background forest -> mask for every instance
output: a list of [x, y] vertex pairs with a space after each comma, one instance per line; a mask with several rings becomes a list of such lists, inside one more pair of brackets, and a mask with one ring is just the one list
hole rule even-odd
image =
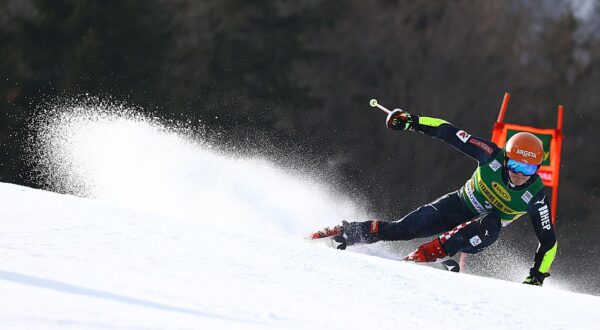
[[[557, 226], [559, 253], [552, 272], [573, 276], [594, 275], [599, 268], [600, 209], [595, 202], [600, 198], [599, 146], [594, 132], [600, 123], [600, 7], [593, 1], [523, 0], [486, 1], [482, 0], [431, 1], [427, 0], [285, 0], [273, 1], [239, 0], [56, 1], [8, 0], [0, 4], [0, 181], [39, 187], [25, 153], [25, 126], [37, 108], [49, 99], [87, 94], [143, 107], [144, 111], [164, 119], [188, 123], [224, 146], [324, 174], [330, 182], [365, 203], [374, 216], [395, 220], [414, 208], [462, 185], [475, 168], [475, 162], [444, 144], [416, 133], [385, 130], [383, 114], [367, 106], [373, 96], [389, 108], [400, 107], [410, 112], [443, 118], [475, 135], [489, 137], [504, 91], [512, 93], [506, 121], [542, 127], [555, 126], [557, 104], [565, 105], [563, 157]], [[506, 229], [524, 249], [535, 250], [537, 242], [527, 219]], [[581, 280], [594, 288], [599, 284]]]

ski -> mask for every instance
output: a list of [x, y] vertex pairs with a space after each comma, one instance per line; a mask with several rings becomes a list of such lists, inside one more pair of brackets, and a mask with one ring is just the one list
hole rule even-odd
[[442, 261], [427, 263], [417, 263], [417, 264], [431, 267], [442, 270], [454, 272], [460, 272], [460, 266], [458, 262], [454, 260], [450, 259]]
[[[321, 244], [331, 248], [343, 250], [346, 248], [346, 240], [341, 236], [332, 236], [328, 237], [315, 239], [309, 237], [305, 239], [314, 244]], [[424, 266], [430, 267], [442, 270], [453, 272], [460, 272], [460, 266], [458, 262], [452, 259], [440, 261], [435, 262], [423, 263], [419, 263], [411, 261], [406, 262], [412, 262], [419, 265]]]

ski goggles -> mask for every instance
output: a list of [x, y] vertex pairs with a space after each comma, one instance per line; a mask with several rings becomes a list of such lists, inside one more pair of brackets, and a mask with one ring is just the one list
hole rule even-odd
[[539, 165], [521, 163], [512, 159], [508, 159], [507, 164], [508, 169], [512, 172], [516, 173], [520, 173], [524, 175], [529, 176], [533, 175], [538, 170], [539, 166]]

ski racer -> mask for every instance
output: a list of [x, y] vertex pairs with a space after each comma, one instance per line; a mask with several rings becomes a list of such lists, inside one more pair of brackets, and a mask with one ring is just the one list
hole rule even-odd
[[557, 243], [548, 201], [543, 189], [543, 183], [536, 173], [544, 157], [543, 144], [534, 134], [524, 132], [516, 133], [507, 142], [504, 150], [489, 140], [474, 136], [441, 119], [410, 114], [400, 109], [396, 109], [388, 114], [385, 125], [392, 130], [413, 130], [444, 141], [477, 161], [479, 165], [469, 180], [458, 190], [447, 194], [430, 203], [420, 207], [399, 220], [390, 222], [376, 220], [360, 222], [343, 222], [333, 228], [326, 228], [313, 234], [312, 239], [329, 237], [336, 240], [338, 250], [357, 243], [373, 243], [379, 241], [409, 240], [439, 235], [429, 242], [420, 246], [402, 260], [418, 262], [430, 262], [462, 252], [471, 254], [478, 253], [496, 241], [502, 228], [528, 212], [539, 244], [530, 273], [523, 283], [542, 286], [556, 253]]

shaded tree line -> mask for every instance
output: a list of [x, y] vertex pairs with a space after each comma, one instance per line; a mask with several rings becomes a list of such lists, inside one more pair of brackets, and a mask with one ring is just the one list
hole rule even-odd
[[368, 99], [375, 97], [388, 107], [401, 107], [410, 112], [443, 118], [476, 135], [489, 136], [504, 91], [513, 93], [507, 121], [552, 128], [556, 121], [556, 105], [565, 104], [565, 136], [559, 205], [559, 238], [582, 237], [577, 246], [560, 246], [574, 258], [585, 258], [598, 251], [599, 209], [595, 203], [599, 196], [600, 176], [594, 125], [599, 124], [600, 40], [595, 28], [600, 20], [600, 9], [596, 8], [584, 18], [578, 17], [568, 1], [517, 0], [495, 1], [471, 0], [448, 1], [404, 0], [290, 0], [270, 1], [242, 0], [57, 1], [11, 0], [0, 3], [0, 149], [0, 180], [36, 186], [27, 173], [27, 164], [22, 161], [22, 128], [38, 104], [53, 96], [89, 93], [123, 100], [165, 117], [195, 121], [232, 144], [267, 155], [288, 155], [333, 176], [338, 185], [364, 199], [375, 215], [391, 219], [462, 185], [476, 164], [445, 145], [415, 133], [393, 132], [384, 128], [384, 116], [368, 107]]

